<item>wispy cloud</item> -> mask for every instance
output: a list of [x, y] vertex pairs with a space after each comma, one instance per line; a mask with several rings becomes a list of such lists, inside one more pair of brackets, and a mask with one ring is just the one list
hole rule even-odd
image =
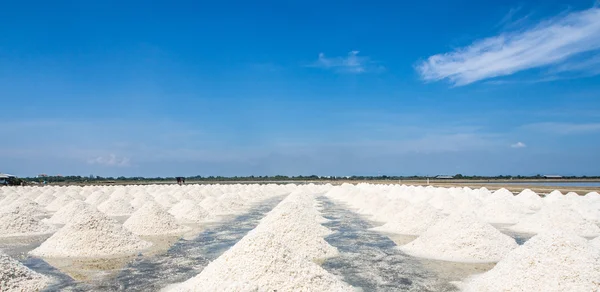
[[[587, 10], [562, 14], [556, 17], [543, 21], [532, 27], [476, 41], [467, 47], [460, 48], [448, 53], [434, 55], [416, 65], [416, 69], [424, 81], [437, 81], [446, 79], [456, 86], [466, 85], [480, 80], [509, 75], [525, 70], [562, 64], [573, 61], [584, 62], [582, 53], [596, 53], [600, 48], [600, 8], [594, 7]], [[570, 68], [566, 66], [562, 70], [573, 70], [581, 68]]]
[[547, 122], [542, 123], [538, 123], [530, 124], [522, 126], [523, 129], [544, 132], [564, 135], [573, 134], [580, 134], [591, 133], [600, 131], [600, 123], [569, 123]]
[[340, 73], [358, 74], [365, 73], [374, 73], [381, 72], [386, 69], [366, 56], [359, 56], [359, 51], [350, 51], [346, 57], [326, 57], [324, 53], [320, 53], [317, 61], [308, 66], [313, 67], [331, 70]]
[[497, 28], [510, 29], [515, 28], [526, 23], [533, 14], [534, 13], [530, 13], [526, 15], [522, 16], [519, 15], [522, 10], [523, 10], [523, 6], [516, 7], [512, 7], [509, 11], [501, 20], [495, 27]]
[[89, 159], [87, 163], [92, 164], [107, 166], [116, 167], [126, 167], [130, 166], [130, 159], [127, 157], [118, 157], [114, 154], [110, 154], [107, 156], [100, 156], [93, 158]]
[[511, 144], [510, 147], [513, 148], [517, 149], [520, 148], [524, 148], [528, 146], [522, 142], [516, 142], [518, 143]]

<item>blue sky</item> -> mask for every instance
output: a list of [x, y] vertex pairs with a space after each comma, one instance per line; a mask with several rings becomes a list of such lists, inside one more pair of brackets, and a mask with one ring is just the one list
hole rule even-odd
[[0, 6], [0, 98], [1, 106], [0, 171], [28, 177], [39, 173], [116, 176], [321, 174], [332, 175], [540, 174], [600, 175], [600, 8], [597, 2], [588, 1], [327, 1], [149, 1], [4, 1]]

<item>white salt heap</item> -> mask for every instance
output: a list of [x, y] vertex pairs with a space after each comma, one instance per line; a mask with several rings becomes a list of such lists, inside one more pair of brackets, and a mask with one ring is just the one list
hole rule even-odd
[[43, 257], [79, 257], [83, 258], [94, 257], [101, 257], [124, 256], [133, 255], [151, 246], [152, 244], [142, 240], [124, 228], [115, 221], [98, 211], [93, 210], [90, 212], [85, 212], [80, 214], [69, 223], [62, 228], [44, 242], [37, 248], [29, 252], [31, 255]]
[[18, 261], [8, 256], [4, 252], [0, 251], [0, 291], [7, 292], [40, 291], [44, 289], [50, 283], [50, 279], [47, 277], [31, 270]]
[[476, 210], [477, 215], [485, 221], [489, 223], [506, 224], [515, 224], [527, 215], [532, 212], [530, 209], [519, 203], [515, 197], [511, 194], [507, 196], [497, 196], [493, 195], [486, 199], [481, 207]]
[[452, 215], [431, 227], [419, 237], [413, 241], [399, 248], [410, 255], [421, 257], [457, 262], [497, 262], [512, 250], [518, 246], [514, 239], [500, 232], [491, 225], [480, 220], [475, 214], [467, 212], [459, 212]]
[[56, 197], [50, 193], [43, 193], [33, 200], [40, 205], [45, 206], [46, 206], [56, 199]]
[[140, 208], [145, 204], [151, 201], [154, 201], [154, 197], [144, 192], [145, 193], [136, 194], [132, 200], [130, 202], [131, 206], [136, 210]]
[[332, 233], [329, 229], [319, 224], [318, 222], [324, 220], [316, 209], [314, 197], [302, 192], [291, 194], [267, 215], [255, 229], [258, 232], [262, 231], [275, 233], [292, 250], [300, 256], [309, 260], [320, 259], [336, 256], [339, 254], [338, 250], [334, 247], [328, 244], [322, 237]]
[[110, 196], [107, 194], [101, 191], [96, 191], [92, 193], [86, 198], [85, 202], [93, 206], [97, 206], [104, 202], [104, 201], [108, 200]]
[[557, 291], [600, 291], [600, 249], [594, 247], [586, 240], [572, 233], [559, 231], [540, 234], [531, 238], [523, 245], [511, 252], [490, 271], [467, 280], [463, 290], [480, 292], [491, 291], [543, 291], [548, 292]]
[[123, 194], [112, 194], [111, 197], [99, 205], [97, 206], [98, 210], [109, 216], [127, 216], [132, 214], [135, 210], [131, 204], [129, 203], [130, 199], [129, 197]]
[[407, 207], [401, 212], [387, 223], [381, 226], [373, 228], [373, 230], [385, 232], [409, 235], [419, 235], [426, 231], [429, 227], [446, 217], [441, 212], [426, 203], [417, 203]]
[[61, 196], [57, 196], [55, 200], [54, 200], [45, 207], [48, 211], [54, 212], [58, 210], [75, 199], [70, 196], [66, 195], [59, 195]]
[[212, 215], [225, 215], [229, 214], [233, 211], [230, 209], [215, 197], [207, 197], [198, 204], [206, 210]]
[[515, 198], [524, 206], [532, 210], [538, 210], [542, 208], [543, 206], [543, 199], [538, 195], [536, 193], [529, 189], [525, 189], [519, 193]]
[[170, 235], [183, 234], [190, 229], [179, 224], [174, 216], [163, 210], [161, 206], [154, 202], [148, 202], [135, 212], [124, 222], [123, 227], [137, 235]]
[[5, 212], [12, 211], [18, 209], [27, 214], [31, 214], [33, 216], [38, 217], [42, 217], [47, 216], [47, 212], [44, 208], [37, 203], [29, 199], [25, 198], [21, 198], [14, 201], [9, 205], [3, 208], [0, 208], [0, 212], [7, 211]]
[[78, 215], [83, 212], [92, 212], [95, 208], [84, 202], [80, 200], [74, 200], [69, 203], [57, 211], [53, 216], [45, 221], [52, 224], [66, 224], [70, 222]]
[[599, 236], [594, 239], [590, 241], [590, 244], [595, 247], [600, 249], [600, 236]]
[[373, 215], [372, 220], [382, 222], [386, 222], [392, 219], [405, 209], [410, 206], [409, 202], [403, 199], [397, 198], [391, 200], [382, 208], [377, 212]]
[[171, 207], [178, 202], [178, 200], [168, 194], [162, 193], [158, 193], [154, 198], [154, 200], [164, 208], [169, 208]]
[[567, 207], [560, 205], [552, 204], [544, 207], [536, 213], [530, 216], [524, 218], [517, 224], [509, 228], [514, 231], [533, 234], [555, 230], [564, 230], [572, 232], [585, 237], [592, 237], [600, 235], [600, 228], [595, 224], [590, 221], [586, 220], [578, 213]]
[[43, 222], [34, 215], [36, 214], [31, 212], [31, 209], [23, 208], [14, 208], [16, 209], [0, 212], [0, 237], [30, 236], [49, 234], [55, 231], [55, 228]]
[[205, 209], [196, 204], [196, 202], [191, 200], [183, 200], [170, 208], [168, 212], [172, 215], [179, 220], [183, 221], [187, 221], [191, 222], [198, 223], [211, 220], [212, 217], [210, 215]]

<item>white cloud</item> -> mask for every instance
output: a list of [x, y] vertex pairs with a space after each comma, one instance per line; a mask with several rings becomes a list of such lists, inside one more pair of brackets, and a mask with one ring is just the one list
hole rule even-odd
[[93, 164], [107, 166], [122, 167], [126, 167], [130, 166], [130, 159], [126, 157], [117, 157], [117, 156], [113, 154], [109, 154], [108, 156], [99, 156], [88, 160], [88, 164]]
[[522, 142], [518, 142], [509, 146], [512, 148], [524, 148], [528, 146]]
[[574, 123], [567, 123], [547, 122], [542, 123], [538, 123], [530, 124], [522, 126], [523, 129], [528, 130], [558, 134], [566, 135], [571, 134], [582, 134], [596, 132], [600, 131], [600, 123], [582, 123], [578, 124]]
[[385, 67], [378, 65], [368, 57], [364, 56], [358, 56], [359, 51], [350, 51], [346, 57], [334, 57], [330, 58], [326, 57], [324, 53], [320, 53], [317, 61], [308, 67], [314, 67], [332, 70], [339, 73], [344, 73], [357, 74], [370, 72], [375, 73], [383, 71]]
[[[532, 27], [479, 40], [466, 47], [460, 48], [448, 53], [430, 56], [427, 60], [417, 64], [416, 69], [424, 81], [437, 81], [445, 79], [457, 86], [465, 85], [481, 80], [502, 76], [510, 75], [524, 70], [562, 64], [573, 61], [580, 63], [584, 62], [582, 53], [596, 53], [600, 48], [600, 8], [594, 7], [587, 10], [568, 13], [543, 21]], [[579, 70], [582, 68], [573, 68]]]

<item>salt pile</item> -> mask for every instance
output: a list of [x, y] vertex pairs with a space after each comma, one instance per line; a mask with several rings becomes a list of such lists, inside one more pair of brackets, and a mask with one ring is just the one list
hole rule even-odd
[[198, 205], [192, 200], [183, 200], [170, 208], [168, 212], [172, 215], [178, 220], [187, 221], [198, 223], [211, 220], [212, 218], [208, 212], [203, 208]]
[[34, 291], [41, 291], [50, 283], [50, 279], [47, 277], [31, 270], [16, 260], [10, 257], [1, 251], [0, 252], [0, 291], [10, 292]]
[[382, 222], [386, 222], [390, 220], [409, 206], [410, 206], [410, 203], [403, 199], [397, 198], [390, 201], [381, 209], [373, 215], [372, 219], [376, 221]]
[[507, 224], [515, 224], [532, 211], [530, 209], [518, 203], [516, 199], [510, 193], [510, 197], [500, 197], [492, 196], [485, 200], [483, 204], [476, 212], [478, 216], [488, 223]]
[[538, 210], [542, 208], [543, 206], [543, 199], [538, 195], [536, 193], [529, 189], [525, 189], [522, 191], [517, 195], [515, 197], [522, 205], [532, 210]]
[[225, 205], [220, 201], [217, 199], [213, 197], [207, 197], [198, 204], [206, 210], [212, 215], [225, 215], [229, 214], [233, 211]]
[[54, 212], [58, 210], [73, 200], [75, 199], [67, 195], [60, 195], [58, 197], [45, 207], [48, 211]]
[[372, 229], [377, 231], [409, 235], [419, 235], [426, 231], [429, 227], [446, 217], [441, 212], [426, 203], [417, 203], [408, 207], [401, 212], [387, 223], [381, 226]]
[[146, 203], [152, 201], [154, 201], [154, 197], [146, 193], [142, 193], [140, 194], [136, 194], [132, 200], [130, 202], [131, 206], [136, 210], [140, 208]]
[[599, 236], [594, 239], [590, 241], [590, 244], [595, 247], [599, 249], [600, 249], [600, 236]]
[[566, 230], [585, 237], [594, 237], [600, 234], [600, 228], [595, 224], [585, 219], [578, 213], [564, 206], [554, 204], [545, 206], [541, 210], [534, 214], [521, 220], [518, 224], [510, 227], [510, 229], [517, 232], [530, 233], [534, 234], [554, 230]]
[[56, 197], [50, 193], [43, 193], [33, 200], [40, 205], [45, 206], [46, 206], [56, 199]]
[[152, 244], [142, 240], [132, 233], [125, 229], [115, 221], [100, 212], [93, 210], [94, 211], [82, 213], [71, 222], [66, 225], [45, 241], [37, 248], [29, 252], [31, 255], [43, 257], [79, 257], [83, 258], [94, 257], [101, 257], [124, 256], [133, 255], [151, 246]]
[[127, 216], [132, 214], [135, 210], [129, 202], [130, 198], [123, 194], [113, 194], [109, 199], [97, 206], [98, 210], [109, 216]]
[[433, 197], [429, 200], [428, 201], [429, 205], [437, 209], [441, 212], [446, 215], [447, 215], [453, 212], [452, 211], [456, 210], [457, 208], [454, 198], [449, 194], [446, 192], [442, 192], [444, 193], [439, 193]]
[[197, 276], [175, 287], [170, 291], [317, 291], [354, 291], [352, 288], [316, 264], [300, 257], [291, 250], [274, 234], [270, 232], [258, 232], [252, 231], [240, 241], [210, 264]]
[[497, 262], [512, 250], [518, 246], [514, 239], [500, 232], [491, 225], [480, 220], [475, 214], [467, 212], [460, 212], [451, 215], [430, 228], [418, 238], [399, 248], [403, 251], [414, 256], [448, 261], [461, 262]]
[[42, 222], [41, 220], [36, 218], [34, 213], [31, 212], [31, 209], [16, 208], [11, 210], [2, 212], [0, 214], [0, 237], [30, 236], [48, 234], [54, 232], [55, 228]]
[[0, 201], [0, 206], [7, 206], [11, 204], [20, 198], [20, 196], [16, 194], [10, 194], [8, 195]]
[[589, 244], [587, 240], [571, 233], [561, 231], [545, 233], [534, 236], [523, 245], [511, 252], [490, 271], [467, 280], [464, 289], [466, 291], [590, 291], [600, 291], [600, 250]]
[[92, 193], [86, 198], [85, 202], [93, 206], [97, 206], [99, 205], [108, 199], [109, 199], [110, 196], [107, 194], [101, 191], [96, 191]]
[[74, 200], [69, 203], [65, 206], [58, 210], [53, 216], [45, 221], [52, 224], [66, 224], [74, 219], [78, 215], [83, 212], [91, 212], [96, 209], [84, 202], [80, 200]]
[[255, 229], [258, 232], [264, 231], [276, 233], [281, 240], [292, 250], [298, 255], [309, 260], [322, 259], [339, 255], [338, 249], [328, 244], [322, 237], [331, 234], [331, 231], [318, 223], [323, 219], [319, 214], [314, 205], [315, 203], [314, 198], [309, 195], [300, 193], [290, 195], [268, 214]]
[[31, 214], [32, 216], [41, 217], [46, 216], [47, 214], [46, 210], [41, 206], [37, 203], [29, 199], [25, 198], [21, 198], [12, 202], [11, 204], [1, 209], [0, 208], [0, 212], [5, 211], [11, 211], [17, 209], [21, 209], [21, 211], [27, 214]]
[[189, 230], [189, 228], [178, 224], [176, 219], [170, 214], [163, 210], [161, 206], [154, 202], [149, 202], [145, 204], [138, 210], [134, 213], [124, 222], [123, 227], [124, 227], [133, 233], [139, 235], [169, 235], [182, 234]]
[[178, 202], [178, 200], [168, 194], [162, 193], [158, 193], [154, 198], [154, 200], [164, 208], [169, 208], [171, 207]]

